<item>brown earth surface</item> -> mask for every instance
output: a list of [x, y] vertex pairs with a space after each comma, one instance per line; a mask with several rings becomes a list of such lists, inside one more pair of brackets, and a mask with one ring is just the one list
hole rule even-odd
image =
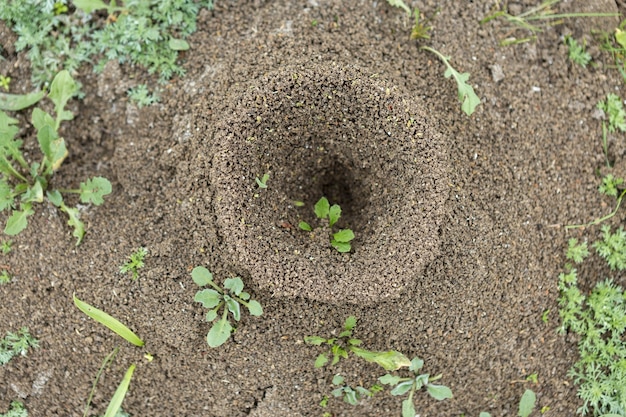
[[[563, 35], [582, 36], [595, 26], [610, 30], [618, 20], [568, 20], [539, 34], [538, 41], [504, 48], [497, 43], [506, 33], [506, 22], [477, 23], [495, 7], [492, 1], [415, 2], [427, 16], [435, 15], [430, 45], [446, 54], [456, 69], [467, 73], [482, 103], [470, 118], [460, 111], [455, 82], [443, 77], [444, 64], [409, 38], [412, 20], [385, 1], [254, 1], [243, 3], [218, 1], [214, 10], [201, 12], [198, 31], [190, 40], [191, 50], [181, 56], [187, 75], [164, 86], [161, 103], [141, 110], [126, 100], [125, 90], [148, 79], [137, 69], [110, 63], [101, 77], [86, 69], [79, 75], [86, 97], [69, 104], [78, 117], [61, 128], [71, 154], [53, 179], [55, 187], [74, 188], [88, 176], [109, 177], [115, 189], [102, 206], [81, 209], [88, 231], [82, 244], [76, 248], [66, 217], [51, 205], [41, 205], [2, 262], [16, 278], [0, 288], [0, 334], [27, 326], [42, 346], [0, 368], [0, 414], [12, 400], [22, 400], [32, 416], [81, 416], [94, 378], [105, 356], [120, 344], [119, 354], [100, 379], [89, 415], [102, 415], [128, 365], [138, 364], [123, 409], [134, 416], [322, 416], [321, 398], [330, 393], [333, 374], [340, 373], [351, 383], [372, 386], [384, 370], [350, 357], [332, 368], [314, 369], [313, 362], [322, 349], [303, 343], [306, 335], [331, 336], [350, 314], [359, 318], [355, 334], [369, 350], [396, 350], [425, 360], [424, 370], [452, 389], [455, 398], [438, 403], [420, 391], [414, 400], [420, 416], [476, 416], [484, 410], [495, 416], [514, 416], [524, 388], [534, 389], [545, 416], [572, 416], [581, 404], [567, 372], [577, 358], [575, 338], [558, 335], [557, 277], [564, 265], [564, 250], [568, 237], [596, 238], [599, 229], [565, 231], [562, 225], [587, 221], [609, 212], [611, 201], [599, 195], [597, 170], [605, 164], [595, 104], [609, 92], [624, 93], [620, 74], [601, 65], [606, 58], [591, 41], [589, 49], [600, 66], [584, 69], [569, 62]], [[237, 274], [265, 310], [262, 318], [243, 314], [231, 339], [218, 349], [208, 348], [203, 308], [192, 300], [197, 289], [189, 274], [199, 264], [211, 269], [218, 282]], [[310, 234], [296, 229], [299, 220], [316, 223], [311, 207], [323, 193], [345, 210], [340, 225], [356, 231], [352, 254], [339, 254], [331, 248], [324, 230]], [[333, 398], [326, 409], [334, 416], [400, 416], [401, 399], [384, 392], [353, 407]], [[120, 319], [146, 341], [144, 349], [131, 346], [75, 309], [72, 294]], [[6, 61], [0, 61], [0, 73], [13, 77], [16, 92], [30, 90], [27, 60], [10, 46], [14, 39], [4, 27], [0, 30]], [[119, 273], [119, 266], [140, 245], [150, 251], [137, 281]], [[619, 6], [613, 1], [565, 1], [562, 10], [617, 12]], [[608, 272], [592, 262], [580, 271], [585, 289]], [[610, 157], [619, 167], [626, 149], [618, 136], [610, 138]], [[258, 190], [254, 179], [269, 171], [268, 190]], [[522, 10], [537, 4], [530, 1], [510, 5]], [[537, 372], [537, 384], [525, 379]], [[540, 317], [549, 309], [547, 325]]]

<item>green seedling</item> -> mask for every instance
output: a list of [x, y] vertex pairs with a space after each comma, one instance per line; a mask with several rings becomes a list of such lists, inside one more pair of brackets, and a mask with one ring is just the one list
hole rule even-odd
[[130, 272], [132, 273], [132, 280], [134, 281], [138, 278], [139, 272], [138, 270], [144, 267], [144, 259], [148, 252], [146, 248], [140, 247], [133, 253], [128, 257], [128, 261], [120, 267], [120, 273], [123, 274]]
[[266, 189], [267, 187], [267, 182], [269, 179], [269, 173], [265, 173], [260, 180], [257, 176], [255, 179], [255, 180], [257, 184], [260, 189]]
[[623, 20], [613, 33], [603, 32], [599, 32], [600, 49], [610, 54], [614, 62], [614, 66], [626, 81], [626, 32], [623, 30], [626, 25], [626, 20]]
[[[61, 122], [73, 119], [73, 114], [64, 108], [68, 101], [74, 96], [78, 89], [77, 85], [67, 71], [62, 71], [53, 79], [48, 96], [54, 105], [55, 118], [38, 108], [33, 109], [32, 123], [36, 130], [40, 149], [43, 156], [41, 161], [28, 164], [20, 148], [24, 141], [14, 138], [20, 129], [15, 125], [18, 121], [0, 110], [0, 211], [11, 211], [4, 230], [6, 235], [17, 235], [28, 226], [28, 217], [34, 214], [33, 204], [42, 202], [46, 199], [69, 216], [68, 224], [74, 228], [73, 234], [77, 239], [77, 246], [82, 241], [85, 231], [77, 208], [68, 207], [63, 200], [62, 194], [78, 194], [82, 203], [102, 204], [104, 196], [111, 192], [111, 183], [103, 177], [94, 177], [81, 184], [79, 189], [48, 189], [53, 175], [60, 167], [68, 154], [65, 141], [58, 133]], [[19, 209], [14, 208], [19, 205]]]
[[449, 62], [450, 57], [445, 56], [438, 51], [428, 46], [422, 46], [421, 48], [434, 54], [445, 64], [447, 68], [444, 75], [447, 78], [453, 77], [457, 84], [458, 96], [463, 112], [470, 116], [474, 112], [476, 107], [480, 104], [480, 98], [476, 95], [472, 86], [466, 82], [469, 80], [470, 74], [468, 73], [460, 73], [453, 68]]
[[382, 352], [371, 351], [361, 348], [362, 341], [351, 336], [356, 325], [357, 320], [355, 316], [350, 316], [345, 320], [342, 332], [337, 337], [329, 338], [325, 338], [317, 336], [306, 336], [304, 339], [306, 343], [316, 346], [325, 345], [331, 346], [328, 352], [322, 353], [317, 357], [314, 364], [315, 368], [321, 368], [327, 364], [332, 356], [331, 366], [336, 365], [342, 358], [347, 359], [350, 352], [363, 359], [377, 364], [389, 371], [396, 370], [402, 367], [410, 366], [411, 362], [401, 353], [393, 350]]
[[88, 316], [111, 330], [132, 344], [140, 347], [144, 345], [144, 342], [133, 332], [126, 326], [119, 321], [108, 314], [80, 300], [73, 294], [73, 301], [77, 308]]
[[[536, 399], [536, 395], [533, 390], [527, 389], [521, 397], [518, 409], [518, 417], [529, 417], [535, 407]], [[478, 417], [491, 417], [491, 414], [487, 412], [481, 412]]]
[[405, 395], [408, 391], [409, 395], [402, 403], [402, 417], [414, 417], [416, 414], [413, 398], [415, 392], [420, 390], [425, 387], [430, 396], [439, 401], [446, 399], [452, 398], [452, 392], [447, 386], [431, 384], [441, 378], [441, 374], [434, 377], [430, 378], [429, 374], [420, 374], [419, 372], [425, 362], [416, 357], [410, 362], [409, 370], [415, 375], [407, 378], [403, 378], [389, 374], [387, 374], [379, 378], [380, 383], [386, 385], [395, 386], [390, 393], [395, 396], [400, 396]]
[[119, 346], [116, 346], [110, 354], [106, 356], [101, 365], [101, 366], [96, 374], [96, 376], [92, 385], [92, 388], [88, 397], [84, 412], [82, 417], [88, 417], [90, 406], [94, 396], [97, 384], [105, 368], [110, 365], [113, 361], [119, 350]]
[[565, 36], [564, 41], [568, 48], [568, 56], [571, 61], [583, 67], [587, 66], [591, 60], [591, 56], [585, 49], [585, 45], [580, 45], [575, 39], [570, 36]]
[[3, 88], [8, 92], [10, 87], [11, 78], [7, 76], [0, 75], [0, 87]]
[[0, 91], [0, 110], [7, 111], [19, 111], [29, 107], [35, 104], [41, 100], [46, 94], [42, 91], [38, 91], [30, 93], [21, 95], [2, 93]]
[[597, 104], [597, 108], [603, 111], [608, 117], [608, 128], [609, 132], [614, 132], [618, 130], [622, 132], [626, 132], [626, 113], [621, 98], [617, 95], [610, 92], [607, 96], [606, 100], [602, 100]]
[[587, 243], [586, 241], [579, 243], [576, 238], [571, 238], [568, 242], [568, 248], [566, 254], [566, 258], [576, 263], [582, 263], [585, 258], [590, 254], [588, 250]]
[[539, 5], [515, 16], [509, 14], [505, 6], [501, 8], [500, 1], [496, 1], [496, 11], [479, 21], [481, 25], [498, 18], [503, 18], [512, 25], [508, 29], [510, 35], [520, 29], [528, 31], [532, 35], [522, 38], [517, 38], [513, 36], [507, 36], [499, 43], [503, 46], [522, 43], [537, 40], [536, 34], [542, 32], [546, 27], [561, 24], [566, 18], [593, 17], [616, 17], [620, 15], [616, 13], [557, 13], [553, 7], [561, 0], [546, 0]]
[[374, 385], [369, 389], [359, 386], [353, 388], [345, 383], [344, 377], [337, 373], [332, 380], [332, 385], [339, 386], [330, 393], [337, 398], [342, 398], [347, 403], [351, 405], [357, 405], [361, 399], [370, 398], [378, 392], [380, 392], [383, 388], [379, 385]]
[[0, 417], [28, 417], [28, 413], [22, 402], [16, 401], [12, 401], [10, 405], [10, 409], [6, 413], [2, 414], [0, 414]]
[[7, 270], [2, 270], [2, 272], [0, 274], [0, 284], [6, 284], [12, 281], [12, 277], [8, 272]]
[[8, 332], [4, 339], [0, 341], [0, 365], [4, 365], [10, 361], [14, 357], [19, 355], [26, 356], [29, 348], [39, 348], [39, 341], [32, 337], [29, 332], [27, 327], [23, 327], [16, 333]]
[[434, 16], [424, 20], [421, 20], [421, 17], [419, 8], [415, 8], [414, 13], [414, 24], [411, 33], [411, 39], [419, 40], [426, 39], [430, 39], [430, 35], [429, 32], [433, 29], [428, 24]]
[[5, 255], [9, 254], [12, 250], [13, 241], [11, 240], [4, 240], [0, 245], [0, 251]]
[[601, 257], [605, 259], [611, 270], [617, 269], [621, 271], [626, 269], [626, 233], [622, 226], [614, 232], [616, 233], [611, 233], [609, 225], [603, 225], [601, 229], [602, 231], [602, 239], [595, 242], [593, 246]]
[[538, 374], [536, 373], [532, 373], [534, 374], [531, 374], [526, 377], [526, 381], [531, 382], [535, 384], [539, 383], [538, 382]]
[[207, 269], [203, 267], [197, 267], [192, 270], [192, 279], [198, 286], [202, 287], [208, 285], [213, 289], [203, 289], [198, 291], [194, 297], [194, 301], [202, 303], [203, 307], [209, 309], [206, 315], [206, 322], [212, 322], [217, 319], [219, 309], [225, 306], [222, 316], [218, 321], [214, 323], [207, 335], [207, 342], [210, 347], [214, 348], [220, 346], [228, 340], [234, 330], [228, 319], [228, 312], [230, 312], [236, 321], [240, 321], [240, 304], [244, 305], [252, 316], [261, 316], [263, 312], [261, 305], [256, 301], [250, 299], [250, 294], [243, 291], [244, 285], [240, 277], [224, 279], [223, 289], [214, 282], [212, 273]]
[[116, 417], [121, 409], [121, 405], [127, 393], [134, 370], [136, 366], [134, 363], [128, 369], [110, 401], [106, 411], [104, 417]]
[[137, 105], [138, 108], [151, 105], [155, 103], [159, 102], [160, 98], [157, 93], [151, 93], [148, 88], [145, 84], [140, 84], [135, 87], [131, 88], [126, 92], [131, 102]]
[[549, 322], [549, 315], [551, 311], [550, 309], [545, 309], [542, 314], [541, 319], [544, 324], [548, 324]]
[[624, 182], [624, 179], [620, 177], [615, 177], [611, 174], [607, 174], [602, 180], [602, 184], [599, 187], [598, 191], [602, 194], [613, 197], [617, 197], [620, 189]]
[[[314, 212], [319, 219], [327, 219], [329, 222], [329, 227], [332, 229], [339, 219], [341, 215], [341, 207], [337, 204], [330, 206], [328, 199], [326, 197], [322, 197], [314, 206]], [[350, 252], [351, 248], [351, 241], [355, 238], [353, 231], [350, 229], [342, 229], [332, 235], [330, 241], [331, 244], [338, 252], [343, 253]], [[299, 221], [299, 228], [306, 231], [313, 231], [312, 227], [307, 223], [303, 221]]]

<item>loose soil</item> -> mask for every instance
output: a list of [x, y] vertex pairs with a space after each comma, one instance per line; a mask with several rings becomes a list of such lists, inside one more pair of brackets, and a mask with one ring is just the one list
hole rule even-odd
[[[303, 2], [257, 0], [242, 5], [218, 0], [215, 10], [201, 12], [198, 31], [190, 40], [191, 50], [181, 56], [188, 74], [165, 85], [159, 105], [138, 109], [123, 94], [129, 86], [152, 80], [138, 69], [110, 63], [100, 77], [85, 69], [79, 76], [86, 98], [70, 103], [77, 117], [61, 128], [71, 154], [54, 178], [54, 186], [70, 189], [89, 176], [102, 175], [112, 180], [114, 191], [102, 206], [81, 208], [88, 230], [83, 243], [76, 248], [65, 216], [50, 205], [38, 206], [27, 230], [14, 239], [14, 252], [2, 258], [15, 280], [0, 287], [0, 330], [3, 334], [27, 325], [42, 346], [0, 368], [0, 413], [16, 398], [24, 402], [31, 416], [81, 416], [95, 376], [105, 356], [121, 344], [119, 353], [98, 384], [89, 415], [102, 415], [127, 366], [138, 363], [123, 409], [135, 416], [321, 416], [321, 396], [329, 394], [332, 376], [339, 372], [354, 384], [373, 385], [383, 369], [351, 358], [332, 368], [314, 369], [313, 362], [322, 349], [304, 344], [305, 335], [332, 335], [350, 314], [359, 318], [355, 334], [371, 350], [393, 349], [425, 359], [425, 370], [451, 388], [455, 398], [438, 403], [421, 392], [415, 399], [420, 416], [477, 416], [481, 410], [496, 416], [516, 416], [518, 400], [526, 387], [534, 390], [547, 416], [572, 416], [580, 404], [566, 370], [578, 359], [575, 339], [558, 335], [557, 281], [568, 237], [595, 237], [599, 230], [566, 232], [561, 225], [589, 221], [611, 210], [597, 191], [597, 169], [603, 166], [600, 121], [594, 118], [595, 103], [609, 92], [624, 93], [620, 74], [602, 67], [584, 69], [569, 62], [561, 36], [588, 34], [589, 21], [571, 20], [540, 33], [537, 42], [502, 48], [497, 44], [506, 31], [504, 21], [479, 26], [494, 2], [425, 1], [418, 4], [428, 17], [438, 10], [429, 44], [450, 57], [456, 68], [469, 74], [482, 103], [471, 118], [461, 112], [454, 82], [443, 77], [444, 65], [408, 37], [412, 21], [385, 2], [312, 0]], [[218, 281], [238, 274], [265, 311], [260, 318], [243, 315], [230, 342], [211, 350], [204, 339], [208, 329], [189, 272], [197, 265], [208, 266]], [[344, 210], [340, 226], [354, 229], [356, 236], [351, 254], [339, 254], [329, 246], [327, 228], [308, 233], [296, 229], [300, 219], [320, 227], [311, 208], [323, 193]], [[78, 311], [72, 304], [72, 293], [124, 321], [146, 341], [145, 349], [131, 346]], [[335, 416], [399, 416], [401, 400], [385, 392], [354, 407], [332, 398], [328, 410]], [[5, 52], [0, 71], [14, 78], [13, 92], [29, 91], [28, 61], [11, 46], [15, 38], [2, 26], [0, 39]], [[119, 265], [140, 245], [150, 251], [137, 281], [119, 273]], [[565, 1], [563, 10], [619, 11], [615, 1]], [[586, 289], [607, 273], [598, 263], [581, 271]], [[610, 159], [621, 165], [626, 147], [610, 137]], [[268, 190], [258, 190], [254, 181], [269, 171]], [[618, 20], [600, 20], [592, 24], [609, 30]], [[536, 4], [530, 1], [510, 5], [523, 10]], [[602, 64], [602, 54], [593, 46], [590, 53]], [[537, 372], [537, 385], [525, 380]], [[540, 317], [549, 309], [547, 325]]]

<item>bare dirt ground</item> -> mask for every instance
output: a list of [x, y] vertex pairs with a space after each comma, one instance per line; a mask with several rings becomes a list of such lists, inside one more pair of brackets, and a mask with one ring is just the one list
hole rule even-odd
[[[600, 121], [593, 117], [596, 102], [610, 92], [623, 93], [623, 80], [617, 71], [576, 66], [568, 60], [563, 35], [584, 36], [594, 24], [609, 31], [618, 22], [568, 20], [539, 34], [537, 42], [501, 48], [498, 43], [506, 31], [502, 21], [478, 25], [494, 6], [492, 1], [428, 1], [417, 4], [427, 17], [439, 9], [428, 44], [443, 52], [460, 72], [468, 72], [482, 103], [470, 118], [461, 112], [454, 82], [443, 77], [444, 64], [409, 38], [412, 21], [384, 1], [253, 1], [235, 4], [225, 0], [200, 15], [199, 28], [182, 59], [188, 75], [165, 86], [160, 104], [138, 110], [123, 94], [132, 76], [142, 80], [140, 70], [111, 63], [100, 77], [86, 70], [79, 75], [86, 97], [70, 103], [78, 118], [62, 126], [71, 156], [54, 178], [56, 186], [71, 188], [90, 175], [109, 177], [115, 189], [103, 205], [82, 211], [88, 230], [83, 243], [76, 248], [65, 216], [51, 206], [38, 207], [27, 230], [15, 239], [14, 251], [2, 259], [16, 279], [0, 288], [0, 332], [27, 326], [42, 346], [0, 368], [0, 413], [15, 399], [23, 401], [32, 416], [80, 416], [103, 358], [119, 344], [121, 352], [99, 382], [90, 415], [102, 415], [127, 366], [138, 363], [123, 409], [135, 416], [322, 416], [319, 400], [330, 392], [331, 378], [339, 372], [355, 384], [370, 386], [385, 371], [352, 358], [332, 368], [314, 369], [313, 362], [322, 349], [304, 344], [305, 335], [332, 335], [350, 314], [359, 318], [355, 333], [370, 350], [396, 350], [425, 359], [425, 373], [443, 374], [441, 382], [451, 388], [455, 398], [438, 403], [420, 392], [415, 401], [420, 416], [477, 416], [481, 410], [496, 416], [513, 416], [525, 387], [535, 391], [546, 416], [572, 416], [580, 405], [573, 382], [565, 374], [577, 358], [576, 340], [558, 335], [557, 277], [563, 266], [566, 239], [600, 231], [566, 232], [561, 225], [588, 221], [611, 210], [597, 191], [597, 169], [603, 165]], [[196, 289], [189, 272], [200, 264], [210, 269], [218, 281], [238, 274], [265, 311], [261, 318], [244, 314], [231, 340], [215, 350], [207, 347], [204, 311], [193, 299]], [[345, 211], [343, 221], [357, 234], [351, 254], [341, 254], [293, 227], [301, 220], [313, 221], [311, 206], [323, 192], [338, 201]], [[72, 293], [123, 321], [146, 341], [145, 349], [132, 347], [79, 312], [72, 304]], [[385, 392], [354, 407], [332, 398], [327, 409], [334, 416], [399, 416], [401, 400]], [[28, 62], [4, 44], [7, 54], [0, 67], [28, 91]], [[146, 265], [135, 282], [117, 271], [128, 255], [141, 245], [149, 249]], [[615, 1], [563, 3], [567, 10], [619, 11]], [[625, 149], [611, 138], [610, 156], [618, 165]], [[257, 190], [254, 177], [270, 171], [267, 191]], [[586, 272], [587, 288], [606, 272], [599, 267]], [[292, 199], [306, 202], [306, 208], [290, 207]], [[516, 3], [522, 11], [536, 3], [528, 1]], [[591, 47], [591, 54], [602, 64], [600, 51]], [[537, 372], [537, 384], [525, 379]], [[540, 317], [549, 309], [547, 325]]]

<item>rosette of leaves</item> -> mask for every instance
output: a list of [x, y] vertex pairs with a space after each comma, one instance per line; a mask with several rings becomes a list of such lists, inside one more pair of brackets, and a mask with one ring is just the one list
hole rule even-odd
[[[341, 207], [337, 204], [331, 205], [326, 197], [321, 197], [315, 205], [314, 208], [314, 212], [319, 219], [328, 219], [330, 229], [338, 222], [341, 215]], [[343, 253], [350, 252], [351, 248], [351, 242], [355, 236], [351, 229], [342, 229], [337, 232], [332, 234], [330, 241], [331, 245], [339, 252]], [[302, 220], [299, 224], [299, 228], [306, 231], [312, 231], [312, 227], [307, 223]]]
[[33, 109], [31, 121], [37, 132], [37, 138], [42, 157], [40, 162], [28, 162], [21, 151], [23, 141], [15, 138], [18, 132], [17, 120], [0, 111], [0, 211], [11, 211], [3, 233], [10, 235], [17, 235], [28, 226], [28, 217], [34, 214], [33, 204], [42, 202], [46, 199], [69, 216], [68, 224], [74, 228], [73, 234], [77, 239], [77, 246], [82, 241], [85, 231], [77, 208], [69, 207], [64, 203], [62, 193], [79, 194], [81, 203], [103, 204], [103, 197], [111, 192], [111, 183], [104, 177], [94, 177], [81, 184], [79, 189], [49, 189], [50, 181], [53, 175], [61, 166], [68, 153], [65, 141], [58, 133], [61, 122], [73, 119], [73, 113], [65, 109], [67, 102], [78, 92], [78, 86], [67, 71], [60, 71], [53, 80], [48, 97], [54, 104], [55, 118], [38, 108]]
[[[252, 316], [261, 316], [263, 312], [262, 308], [259, 302], [250, 299], [250, 294], [243, 291], [244, 285], [240, 277], [224, 279], [223, 289], [214, 282], [212, 273], [206, 268], [200, 266], [192, 269], [192, 279], [200, 287], [208, 286], [213, 287], [199, 290], [194, 297], [194, 301], [202, 303], [203, 307], [209, 309], [206, 315], [206, 322], [213, 322], [218, 319], [212, 326], [207, 335], [207, 341], [209, 346], [213, 348], [221, 345], [228, 340], [233, 330], [233, 328], [228, 318], [229, 311], [236, 321], [240, 321], [241, 311], [241, 305], [245, 306]], [[223, 307], [225, 307], [219, 319], [218, 318], [218, 312]]]
[[416, 413], [413, 401], [413, 397], [415, 393], [424, 387], [431, 396], [437, 400], [441, 401], [445, 399], [452, 398], [452, 392], [448, 387], [431, 383], [441, 378], [441, 374], [434, 377], [430, 378], [429, 374], [420, 374], [419, 372], [424, 364], [423, 360], [416, 357], [410, 363], [409, 370], [413, 372], [414, 376], [404, 378], [389, 374], [380, 377], [379, 380], [382, 384], [394, 386], [390, 394], [396, 396], [401, 396], [409, 393], [408, 398], [402, 401], [402, 417], [414, 417]]
[[355, 328], [357, 320], [355, 316], [349, 316], [345, 321], [342, 332], [336, 338], [325, 338], [317, 336], [306, 336], [304, 339], [306, 343], [317, 346], [324, 345], [330, 345], [330, 350], [319, 355], [315, 361], [315, 368], [319, 368], [325, 366], [329, 361], [332, 355], [331, 365], [335, 365], [343, 358], [348, 358], [350, 352], [366, 361], [376, 363], [388, 371], [396, 370], [402, 367], [409, 366], [411, 363], [406, 356], [399, 352], [393, 350], [380, 352], [367, 350], [360, 347], [362, 341], [352, 337], [353, 329]]

